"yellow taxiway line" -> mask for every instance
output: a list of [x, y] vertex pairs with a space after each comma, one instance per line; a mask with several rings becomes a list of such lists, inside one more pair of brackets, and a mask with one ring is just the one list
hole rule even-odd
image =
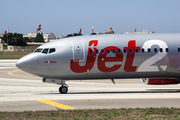
[[54, 106], [61, 109], [74, 109], [76, 108], [65, 105], [55, 102], [48, 100], [38, 100], [38, 101], [49, 105]]
[[11, 75], [16, 76], [20, 76], [18, 75], [14, 75], [13, 73], [21, 70], [16, 70], [14, 71], [8, 71], [8, 74]]
[[13, 71], [7, 71], [9, 75], [21, 77], [25, 77], [34, 78], [39, 78], [35, 76], [28, 76], [31, 75], [31, 74], [24, 73], [27, 75], [17, 74], [13, 74], [22, 70], [15, 70]]

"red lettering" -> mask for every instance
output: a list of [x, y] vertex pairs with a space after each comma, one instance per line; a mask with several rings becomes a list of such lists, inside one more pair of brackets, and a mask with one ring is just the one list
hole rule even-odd
[[58, 63], [55, 61], [46, 61], [43, 63]]
[[[70, 65], [71, 70], [76, 73], [81, 73], [89, 71], [93, 68], [95, 62], [96, 56], [95, 50], [98, 48], [94, 47], [98, 45], [98, 40], [91, 40], [89, 43], [88, 54], [87, 55], [87, 59], [85, 60], [87, 60], [85, 65], [84, 66], [80, 66], [79, 64], [79, 60], [73, 61], [75, 60], [71, 60]], [[92, 50], [92, 53], [90, 53], [90, 50]], [[89, 47], [91, 46], [94, 48]]]
[[124, 47], [124, 49], [127, 49], [127, 55], [125, 64], [124, 69], [126, 72], [135, 72], [137, 67], [138, 66], [133, 66], [134, 57], [135, 53], [135, 51], [137, 48], [139, 52], [141, 47], [136, 47], [136, 41], [134, 40], [132, 40], [128, 42], [128, 47]]
[[50, 63], [58, 63], [55, 61], [50, 61]]
[[[122, 52], [120, 53], [118, 53], [118, 49], [120, 48], [114, 46], [110, 46], [105, 48], [104, 49], [104, 53], [100, 52], [97, 63], [98, 67], [98, 69], [102, 72], [112, 72], [117, 70], [122, 66], [120, 65], [115, 65], [111, 67], [110, 68], [106, 67], [105, 63], [108, 62], [122, 62], [123, 60], [123, 56]], [[106, 57], [108, 53], [107, 52], [108, 48], [110, 51], [111, 52], [112, 52], [114, 48], [115, 52], [116, 57]]]
[[[122, 52], [118, 53], [118, 50], [119, 48], [115, 46], [109, 46], [104, 48], [104, 53], [100, 52], [98, 57], [97, 64], [98, 69], [102, 72], [113, 72], [119, 69], [122, 65], [123, 64], [115, 64], [111, 67], [106, 67], [106, 62], [122, 62], [123, 60], [123, 54]], [[98, 44], [98, 40], [91, 40], [90, 42], [89, 40], [89, 45], [87, 57], [85, 65], [79, 65], [79, 60], [71, 60], [70, 65], [71, 70], [76, 73], [83, 73], [91, 70], [93, 67], [95, 63], [96, 58], [96, 54], [95, 50], [97, 49], [96, 47]], [[124, 71], [129, 72], [135, 72], [137, 67], [138, 66], [133, 66], [133, 64], [136, 48], [139, 52], [141, 48], [142, 47], [136, 47], [136, 41], [134, 40], [132, 40], [128, 42], [128, 47], [124, 47], [125, 50], [126, 48], [127, 54], [126, 59], [124, 67]], [[115, 49], [115, 53], [113, 54], [117, 55], [115, 57], [109, 56], [111, 57], [107, 57], [108, 53], [107, 54], [107, 50], [109, 50], [109, 52], [113, 52]], [[91, 50], [91, 54], [90, 52]]]
[[96, 46], [98, 45], [98, 40], [92, 40], [89, 42], [89, 46], [93, 46], [91, 45]]

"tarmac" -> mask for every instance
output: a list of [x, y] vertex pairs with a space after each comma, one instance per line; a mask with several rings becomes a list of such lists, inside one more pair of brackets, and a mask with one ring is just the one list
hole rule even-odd
[[131, 108], [135, 108], [164, 107], [171, 107], [180, 108], [180, 85], [146, 85], [141, 83], [139, 79], [115, 79], [115, 84], [112, 83], [111, 80], [73, 80], [65, 82], [69, 86], [67, 94], [60, 94], [58, 90], [60, 86], [55, 84], [45, 83], [42, 82], [42, 78], [26, 73], [18, 69], [15, 64], [17, 60], [13, 59], [14, 60], [0, 60], [0, 111], [28, 111], [47, 110], [70, 109], [94, 109]]

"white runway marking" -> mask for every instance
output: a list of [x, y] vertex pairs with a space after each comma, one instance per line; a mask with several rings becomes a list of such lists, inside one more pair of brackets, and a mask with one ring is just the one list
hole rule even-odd
[[13, 68], [17, 68], [15, 67], [1, 67], [0, 65], [0, 69], [6, 69]]

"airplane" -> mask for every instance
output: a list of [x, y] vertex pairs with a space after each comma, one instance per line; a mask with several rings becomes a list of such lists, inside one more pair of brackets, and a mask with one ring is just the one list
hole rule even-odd
[[115, 79], [137, 78], [140, 79], [142, 83], [149, 85], [155, 85], [180, 84], [180, 33], [155, 33], [151, 34], [117, 34], [95, 35], [72, 37], [65, 38], [46, 43], [38, 47], [34, 52], [27, 55], [23, 57], [17, 61], [16, 66], [20, 69], [26, 72], [42, 77], [42, 82], [53, 83], [60, 85], [59, 90], [60, 93], [64, 94], [68, 92], [68, 85], [64, 82], [67, 80], [82, 80], [105, 79], [110, 79], [115, 84], [114, 78]]

